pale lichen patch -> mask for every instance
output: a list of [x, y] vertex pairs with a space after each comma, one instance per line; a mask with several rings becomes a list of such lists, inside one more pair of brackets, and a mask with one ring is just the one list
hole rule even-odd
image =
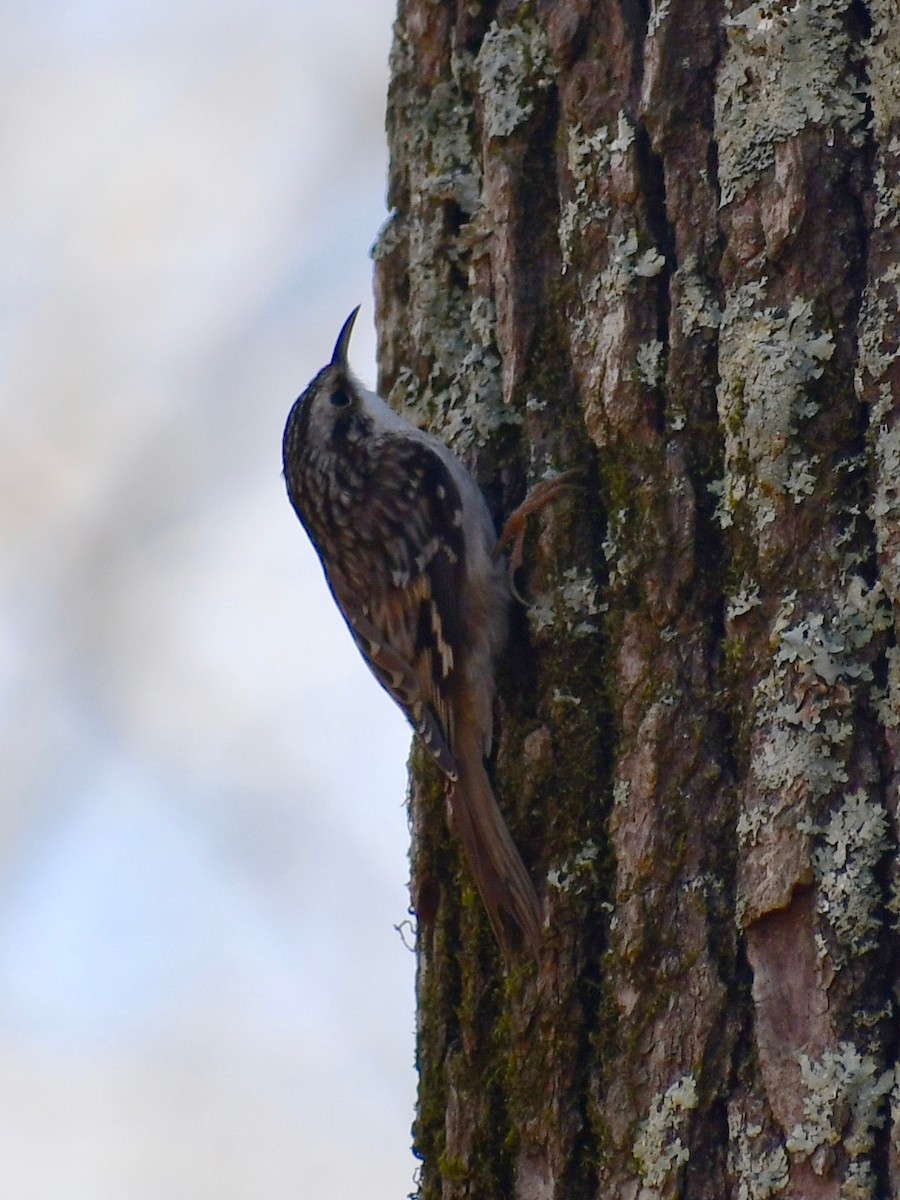
[[[881, 380], [900, 355], [900, 348], [892, 336], [900, 298], [900, 263], [894, 262], [888, 265], [880, 275], [870, 280], [864, 292], [860, 315], [859, 351], [856, 380], [857, 392], [863, 390], [868, 379]], [[880, 422], [891, 409], [891, 396], [889, 390], [886, 395], [887, 403], [874, 411], [873, 419]], [[900, 196], [890, 199], [893, 220], [900, 207]]]
[[594, 634], [598, 628], [597, 617], [608, 610], [608, 605], [600, 599], [599, 589], [594, 579], [573, 567], [564, 571], [562, 583], [551, 592], [532, 604], [528, 611], [529, 623], [534, 633], [541, 633], [550, 628], [564, 628], [567, 633], [575, 635]]
[[796, 0], [791, 4], [777, 1], [771, 4], [751, 3], [727, 18], [728, 46], [718, 78], [716, 96], [716, 128], [719, 152], [719, 181], [723, 206], [740, 197], [774, 161], [777, 146], [800, 133], [808, 124], [845, 131], [856, 145], [863, 142], [866, 103], [847, 68], [852, 48], [846, 22], [845, 0]]
[[632, 228], [628, 233], [611, 235], [609, 239], [607, 263], [601, 275], [601, 289], [608, 297], [625, 295], [629, 290], [633, 280], [637, 277], [649, 278], [659, 274], [665, 266], [665, 259], [654, 247], [640, 252], [637, 232]]
[[569, 128], [567, 138], [567, 165], [574, 187], [570, 197], [562, 207], [558, 228], [562, 274], [566, 273], [571, 265], [577, 241], [591, 226], [605, 220], [610, 212], [607, 177], [612, 147], [608, 128], [602, 125], [590, 134], [586, 134], [580, 123]]
[[[873, 128], [879, 140], [886, 140], [900, 121], [900, 74], [897, 70], [897, 65], [900, 60], [900, 27], [896, 19], [896, 7], [892, 0], [871, 0], [868, 9], [872, 24], [871, 34], [867, 47], [869, 62], [869, 87], [873, 116]], [[888, 144], [889, 152], [897, 154], [897, 146]], [[896, 204], [892, 212], [898, 212]]]
[[647, 25], [647, 38], [653, 37], [657, 31], [669, 15], [671, 0], [652, 0], [650, 14]]
[[609, 571], [608, 577], [610, 585], [619, 585], [626, 582], [631, 576], [637, 565], [637, 549], [624, 550], [622, 547], [629, 544], [626, 536], [628, 516], [627, 509], [622, 508], [612, 511], [608, 514], [606, 534], [601, 546]]
[[521, 424], [522, 417], [503, 405], [500, 387], [500, 358], [496, 351], [475, 345], [459, 358], [457, 371], [443, 393], [447, 416], [441, 421], [441, 435], [452, 447], [463, 449], [473, 444], [484, 445], [501, 426]]
[[[883, 1102], [895, 1082], [895, 1070], [881, 1072], [874, 1058], [861, 1054], [850, 1041], [840, 1042], [837, 1051], [827, 1050], [815, 1062], [806, 1054], [799, 1055], [801, 1078], [804, 1085], [803, 1120], [792, 1128], [786, 1143], [787, 1149], [795, 1157], [811, 1160], [814, 1170], [823, 1163], [823, 1153], [840, 1143], [851, 1160], [846, 1180], [856, 1187], [868, 1176], [861, 1161], [874, 1147], [874, 1131], [884, 1126], [886, 1115], [882, 1110]], [[870, 1196], [875, 1193], [860, 1193], [856, 1195]]]
[[812, 319], [812, 303], [797, 296], [785, 316], [764, 304], [765, 280], [740, 286], [728, 298], [721, 328], [718, 404], [725, 435], [726, 476], [719, 486], [719, 518], [724, 527], [733, 522], [735, 512], [742, 504], [748, 507], [752, 525], [758, 532], [776, 519], [775, 496], [779, 493], [793, 496], [795, 503], [812, 490], [815, 480], [811, 470], [814, 463], [794, 442], [800, 423], [817, 413], [819, 404], [808, 395], [808, 384], [822, 376], [825, 364], [835, 352], [832, 334], [815, 330]]
[[761, 604], [759, 581], [750, 581], [745, 577], [738, 592], [729, 598], [726, 610], [726, 621], [731, 622], [735, 619], [747, 613]]
[[632, 781], [628, 779], [624, 779], [620, 777], [615, 781], [613, 789], [613, 803], [614, 807], [623, 807], [628, 804], [632, 786]]
[[672, 275], [672, 287], [673, 295], [677, 295], [677, 314], [685, 334], [690, 335], [703, 330], [715, 330], [721, 325], [722, 311], [705, 280], [701, 278], [697, 271], [697, 258], [692, 254], [686, 257]]
[[762, 833], [771, 826], [778, 811], [773, 805], [764, 802], [760, 802], [751, 808], [746, 808], [739, 814], [736, 826], [736, 831], [739, 847], [752, 846], [760, 843]]
[[799, 458], [790, 465], [785, 483], [785, 491], [793, 497], [795, 504], [800, 503], [803, 498], [813, 493], [817, 478], [813, 469], [820, 461], [820, 456], [814, 455], [809, 458]]
[[660, 274], [665, 267], [665, 258], [656, 249], [652, 248], [643, 252], [634, 264], [634, 274], [640, 277], [651, 278]]
[[897, 729], [900, 725], [900, 647], [887, 647], [885, 651], [885, 659], [887, 667], [887, 679], [885, 688], [875, 692], [875, 700], [876, 710], [883, 725], [888, 729]]
[[[896, 604], [900, 598], [900, 540], [897, 532], [900, 527], [900, 424], [884, 420], [875, 426], [873, 438], [875, 467], [874, 493], [870, 509], [875, 528], [882, 576], [889, 594]], [[894, 404], [890, 384], [886, 383], [882, 387], [890, 404]]]
[[648, 1115], [641, 1124], [632, 1149], [641, 1177], [648, 1186], [660, 1187], [673, 1172], [689, 1160], [691, 1152], [681, 1139], [686, 1132], [690, 1112], [697, 1107], [698, 1098], [695, 1078], [691, 1075], [685, 1075], [652, 1101]]
[[659, 384], [662, 374], [662, 357], [665, 346], [658, 340], [654, 339], [648, 342], [640, 344], [637, 351], [637, 361], [636, 366], [638, 378], [649, 387], [654, 387]]
[[846, 588], [837, 598], [837, 610], [830, 618], [821, 612], [808, 612], [795, 621], [793, 600], [780, 611], [773, 625], [773, 639], [777, 638], [774, 660], [778, 667], [792, 663], [804, 681], [820, 680], [830, 687], [839, 679], [872, 679], [872, 667], [857, 653], [871, 642], [876, 633], [890, 626], [890, 613], [884, 602], [884, 595], [880, 582], [869, 588], [860, 576], [854, 575], [848, 580]]
[[748, 1121], [737, 1107], [733, 1105], [728, 1116], [729, 1144], [729, 1157], [734, 1171], [738, 1179], [738, 1200], [768, 1200], [785, 1189], [789, 1181], [789, 1161], [783, 1145], [765, 1138], [762, 1126]]
[[547, 882], [554, 889], [578, 894], [587, 890], [596, 872], [596, 863], [600, 850], [598, 844], [589, 840], [569, 859], [555, 868], [551, 868], [547, 874]]
[[834, 612], [802, 611], [795, 594], [786, 595], [771, 627], [772, 669], [760, 679], [754, 690], [756, 732], [750, 769], [751, 781], [747, 802], [737, 821], [739, 844], [746, 849], [748, 870], [739, 890], [738, 908], [741, 919], [783, 899], [802, 877], [790, 878], [786, 863], [797, 873], [810, 853], [804, 848], [816, 835], [823, 840], [814, 855], [820, 907], [835, 932], [836, 948], [868, 949], [874, 926], [874, 868], [881, 851], [882, 825], [878, 807], [867, 804], [856, 791], [847, 796], [828, 823], [821, 828], [813, 822], [825, 799], [844, 789], [849, 782], [848, 759], [853, 736], [850, 683], [870, 680], [872, 674], [865, 648], [890, 618], [880, 585], [869, 588], [859, 576], [852, 576], [836, 599]]
[[869, 1160], [852, 1160], [849, 1166], [841, 1187], [840, 1200], [872, 1200], [877, 1194], [876, 1188], [877, 1183], [873, 1167]]
[[[624, 111], [620, 111], [618, 115], [616, 136], [609, 147], [612, 155], [622, 158], [633, 143], [635, 136], [634, 127]], [[664, 5], [668, 7], [669, 0], [663, 0]]]
[[[501, 427], [522, 419], [503, 403], [500, 359], [495, 338], [496, 315], [493, 298], [472, 286], [474, 264], [486, 251], [487, 228], [481, 209], [481, 161], [474, 145], [476, 124], [471, 95], [475, 63], [471, 54], [463, 51], [452, 54], [450, 77], [438, 82], [424, 94], [406, 80], [415, 78], [415, 66], [408, 38], [399, 25], [391, 57], [396, 85], [394, 107], [404, 113], [405, 144], [403, 150], [409, 205], [386, 222], [372, 252], [376, 260], [401, 252], [407, 263], [409, 332], [412, 348], [419, 348], [429, 368], [425, 378], [407, 362], [398, 366], [388, 400], [394, 408], [421, 427], [439, 428], [443, 437], [459, 452], [484, 443]], [[458, 232], [447, 231], [446, 204], [453, 203], [465, 219]]]
[[482, 100], [486, 133], [492, 138], [508, 137], [533, 113], [536, 93], [550, 86], [554, 74], [549, 47], [543, 28], [536, 23], [503, 27], [493, 22], [484, 38], [475, 62], [479, 78], [478, 89]]
[[494, 347], [480, 346], [474, 338], [469, 310], [457, 304], [457, 322], [450, 333], [436, 322], [428, 322], [434, 362], [424, 385], [407, 368], [400, 371], [390, 394], [391, 405], [418, 425], [437, 424], [441, 431], [441, 437], [460, 453], [474, 445], [484, 445], [500, 427], [521, 423], [521, 416], [503, 404], [500, 382], [500, 358]]
[[630, 281], [635, 276], [634, 261], [638, 248], [637, 232], [631, 229], [627, 234], [612, 234], [609, 240], [607, 262], [601, 277], [601, 288], [608, 295], [624, 295]]
[[839, 807], [817, 832], [819, 839], [813, 854], [813, 864], [818, 885], [817, 908], [831, 927], [840, 948], [857, 956], [875, 948], [878, 928], [879, 889], [876, 878], [877, 867], [887, 848], [888, 817], [882, 803], [868, 797], [862, 788], [845, 795]]

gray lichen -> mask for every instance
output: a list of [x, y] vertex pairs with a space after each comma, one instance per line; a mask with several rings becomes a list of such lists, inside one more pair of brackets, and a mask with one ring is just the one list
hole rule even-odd
[[573, 567], [564, 572], [562, 583], [542, 598], [533, 602], [528, 611], [529, 624], [536, 635], [551, 629], [564, 629], [569, 635], [594, 634], [598, 629], [597, 617], [607, 610], [608, 606], [600, 597], [598, 585], [592, 576], [580, 573]]
[[885, 660], [887, 668], [887, 679], [885, 688], [875, 692], [876, 709], [880, 720], [886, 729], [897, 729], [900, 725], [900, 647], [886, 647], [885, 654]]
[[846, 0], [797, 0], [793, 3], [752, 3], [725, 19], [729, 43], [719, 75], [716, 96], [716, 126], [719, 154], [719, 181], [723, 206], [740, 197], [775, 160], [776, 148], [810, 124], [845, 131], [857, 145], [863, 143], [866, 102], [847, 69], [852, 44], [846, 26]]
[[672, 275], [672, 293], [677, 296], [677, 314], [684, 332], [689, 335], [705, 330], [715, 330], [721, 325], [722, 312], [713, 295], [707, 282], [698, 274], [696, 256], [689, 254]]
[[738, 592], [729, 598], [726, 610], [726, 619], [729, 623], [760, 605], [760, 590], [758, 581], [750, 581], [745, 577]]
[[772, 629], [779, 640], [774, 659], [777, 665], [794, 664], [801, 675], [808, 679], [816, 678], [831, 687], [839, 678], [872, 680], [871, 666], [857, 653], [867, 646], [878, 631], [889, 627], [890, 617], [880, 582], [868, 588], [861, 576], [854, 575], [847, 581], [844, 591], [837, 596], [837, 607], [831, 618], [820, 612], [808, 613], [795, 622], [793, 600], [783, 608]]
[[493, 22], [485, 36], [476, 59], [479, 82], [478, 87], [483, 106], [485, 130], [490, 138], [507, 137], [532, 114], [536, 92], [550, 86], [554, 74], [544, 28], [537, 24], [502, 27]]
[[900, 599], [900, 542], [897, 532], [900, 527], [900, 427], [892, 411], [895, 403], [889, 370], [900, 353], [900, 346], [890, 344], [890, 332], [896, 329], [897, 314], [900, 309], [900, 264], [894, 264], [880, 279], [872, 282], [867, 289], [860, 318], [863, 334], [857, 381], [858, 390], [864, 395], [871, 378], [875, 386], [877, 399], [873, 407], [872, 439], [875, 465], [874, 493], [870, 513], [874, 523], [882, 577], [887, 591], [895, 605]]
[[[501, 426], [520, 423], [521, 417], [503, 403], [494, 298], [470, 286], [479, 257], [487, 253], [488, 225], [481, 207], [481, 163], [474, 142], [476, 121], [471, 92], [478, 65], [470, 53], [463, 51], [452, 54], [450, 75], [423, 94], [413, 86], [404, 89], [407, 72], [414, 78], [408, 45], [401, 29], [396, 37], [393, 55], [396, 110], [407, 112], [401, 126], [407, 140], [403, 147], [393, 146], [393, 159], [404, 164], [409, 203], [405, 211], [391, 216], [375, 243], [374, 256], [381, 259], [400, 249], [408, 265], [410, 335], [414, 346], [428, 346], [428, 375], [405, 364], [397, 371], [388, 399], [393, 406], [418, 425], [434, 426], [458, 452], [485, 443]], [[512, 31], [496, 31], [492, 43], [488, 43], [481, 67], [498, 71], [503, 48], [517, 39]], [[458, 233], [447, 231], [446, 204], [453, 203], [466, 219]], [[536, 32], [531, 38], [536, 59], [543, 62]]]
[[879, 905], [879, 890], [876, 879], [876, 869], [887, 848], [888, 815], [879, 800], [868, 797], [862, 788], [844, 796], [840, 805], [821, 829], [813, 855], [813, 863], [818, 885], [817, 909], [828, 921], [840, 947], [856, 956], [876, 948], [875, 936], [880, 926], [877, 912]]
[[[885, 141], [900, 122], [900, 74], [897, 69], [900, 58], [900, 32], [894, 0], [870, 0], [868, 7], [872, 27], [867, 49], [869, 61], [869, 86], [873, 116], [873, 128], [878, 140]], [[896, 154], [898, 150], [896, 143], [888, 148], [890, 152]], [[892, 212], [898, 212], [896, 204]]]
[[733, 1169], [738, 1179], [738, 1200], [768, 1200], [785, 1189], [789, 1181], [789, 1160], [783, 1146], [765, 1138], [762, 1126], [748, 1121], [737, 1106], [731, 1107], [728, 1118], [729, 1142], [729, 1155]]
[[636, 549], [622, 550], [623, 546], [629, 545], [627, 533], [628, 509], [621, 508], [612, 511], [608, 514], [606, 535], [602, 543], [601, 548], [607, 563], [609, 572], [608, 578], [610, 587], [627, 582], [637, 565], [638, 557]]
[[637, 232], [632, 228], [627, 233], [610, 235], [607, 263], [601, 275], [601, 289], [608, 296], [623, 296], [629, 289], [632, 281], [637, 277], [653, 277], [661, 272], [665, 264], [665, 258], [653, 247], [640, 252]]
[[632, 1149], [641, 1177], [648, 1186], [660, 1187], [672, 1173], [689, 1160], [691, 1154], [680, 1136], [686, 1132], [689, 1113], [698, 1106], [696, 1082], [693, 1075], [685, 1075], [652, 1100], [648, 1116], [641, 1124]]
[[[895, 320], [900, 299], [900, 263], [893, 262], [889, 264], [879, 276], [869, 282], [864, 293], [860, 319], [860, 350], [857, 371], [857, 388], [863, 387], [869, 379], [880, 382], [900, 355], [900, 348], [889, 334]], [[882, 403], [873, 415], [880, 422], [891, 409], [891, 394], [889, 388], [882, 396]], [[900, 206], [900, 194], [889, 201], [894, 206], [892, 220]], [[900, 144], [895, 150], [900, 155]]]
[[647, 37], [649, 38], [655, 35], [660, 27], [669, 15], [671, 0], [652, 0], [650, 14], [647, 25]]
[[728, 298], [721, 328], [718, 404], [726, 439], [725, 453], [726, 477], [718, 489], [720, 493], [718, 513], [723, 528], [733, 523], [737, 509], [743, 505], [749, 510], [752, 527], [759, 531], [776, 519], [775, 494], [791, 494], [796, 502], [814, 487], [813, 461], [803, 454], [795, 441], [800, 422], [814, 415], [819, 407], [808, 395], [808, 382], [820, 378], [835, 349], [832, 334], [814, 329], [811, 303], [797, 297], [785, 316], [765, 304], [765, 279], [739, 287]]
[[567, 146], [567, 165], [574, 187], [569, 198], [562, 206], [558, 229], [562, 274], [566, 273], [571, 265], [577, 240], [592, 225], [604, 221], [610, 213], [607, 177], [611, 154], [610, 136], [607, 126], [602, 126], [587, 135], [579, 123], [568, 129]]
[[637, 360], [636, 367], [638, 378], [650, 388], [657, 386], [662, 376], [662, 358], [664, 347], [660, 341], [654, 339], [639, 346], [637, 352]]
[[886, 1115], [882, 1110], [884, 1100], [895, 1083], [895, 1070], [880, 1072], [876, 1061], [869, 1055], [862, 1055], [850, 1041], [843, 1041], [836, 1051], [826, 1050], [816, 1062], [804, 1053], [800, 1057], [801, 1078], [806, 1090], [803, 1103], [803, 1120], [792, 1128], [785, 1145], [792, 1156], [810, 1160], [814, 1169], [821, 1170], [826, 1160], [822, 1152], [840, 1143], [851, 1160], [846, 1182], [852, 1191], [842, 1191], [842, 1195], [854, 1195], [864, 1200], [874, 1195], [874, 1190], [858, 1190], [868, 1179], [874, 1188], [874, 1178], [863, 1159], [874, 1147], [874, 1131], [884, 1126]]
[[596, 861], [601, 848], [596, 842], [588, 841], [573, 856], [558, 867], [550, 869], [547, 874], [547, 881], [550, 886], [561, 891], [569, 891], [577, 894], [587, 890], [596, 872]]
[[[821, 828], [813, 820], [821, 805], [849, 782], [847, 759], [854, 731], [847, 710], [849, 681], [870, 679], [872, 672], [863, 651], [889, 619], [880, 584], [869, 589], [859, 576], [849, 578], [832, 614], [802, 610], [795, 594], [786, 595], [771, 627], [772, 668], [755, 687], [756, 729], [751, 767], [753, 802], [738, 817], [737, 832], [741, 846], [760, 847], [764, 858], [774, 846], [819, 835], [825, 837], [816, 859], [821, 884], [820, 901], [840, 946], [869, 947], [873, 903], [861, 894], [879, 853], [880, 819], [873, 807], [861, 808], [856, 793], [845, 797], [842, 808]], [[742, 919], [760, 899], [741, 891], [737, 902]], [[766, 877], [774, 895], [783, 897], [792, 881]]]

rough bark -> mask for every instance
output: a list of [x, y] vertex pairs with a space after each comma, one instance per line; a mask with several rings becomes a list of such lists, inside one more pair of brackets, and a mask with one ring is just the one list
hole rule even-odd
[[446, 825], [443, 789], [423, 758], [413, 756], [411, 897], [418, 916], [419, 1104], [414, 1133], [422, 1198], [855, 1198], [900, 1194], [895, 992], [900, 655], [894, 645], [900, 593], [900, 29], [892, 1], [778, 0], [770, 6], [675, 0], [567, 0], [519, 5], [400, 0], [389, 104], [391, 217], [374, 248], [383, 394], [446, 438], [472, 466], [501, 517], [546, 473], [578, 466], [582, 485], [540, 520], [520, 583], [534, 603], [517, 614], [502, 677], [495, 786], [549, 913], [543, 964], [505, 972]]

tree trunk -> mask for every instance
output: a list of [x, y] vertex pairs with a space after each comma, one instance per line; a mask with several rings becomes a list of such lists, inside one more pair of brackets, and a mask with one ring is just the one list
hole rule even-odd
[[900, 657], [893, 640], [900, 598], [900, 30], [894, 0], [774, 0], [772, 5], [676, 0], [563, 0], [517, 5], [399, 0], [389, 104], [391, 217], [375, 247], [382, 394], [445, 438], [475, 470], [499, 519], [544, 475], [577, 466], [580, 485], [536, 522], [519, 582], [533, 605], [517, 610], [500, 677], [497, 750], [491, 766], [499, 798], [549, 914], [542, 963], [505, 970], [447, 824], [443, 788], [422, 754], [413, 755], [411, 896], [418, 916], [419, 1098], [415, 1132], [420, 1197], [535, 1200], [626, 1197], [855, 1198], [900, 1195], [900, 1097], [895, 1005]]

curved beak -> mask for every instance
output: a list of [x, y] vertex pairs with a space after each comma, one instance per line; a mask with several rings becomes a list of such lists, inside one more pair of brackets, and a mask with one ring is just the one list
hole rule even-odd
[[348, 371], [348, 353], [349, 343], [353, 328], [360, 306], [357, 306], [350, 314], [343, 325], [337, 339], [332, 356], [331, 365], [340, 367]]

